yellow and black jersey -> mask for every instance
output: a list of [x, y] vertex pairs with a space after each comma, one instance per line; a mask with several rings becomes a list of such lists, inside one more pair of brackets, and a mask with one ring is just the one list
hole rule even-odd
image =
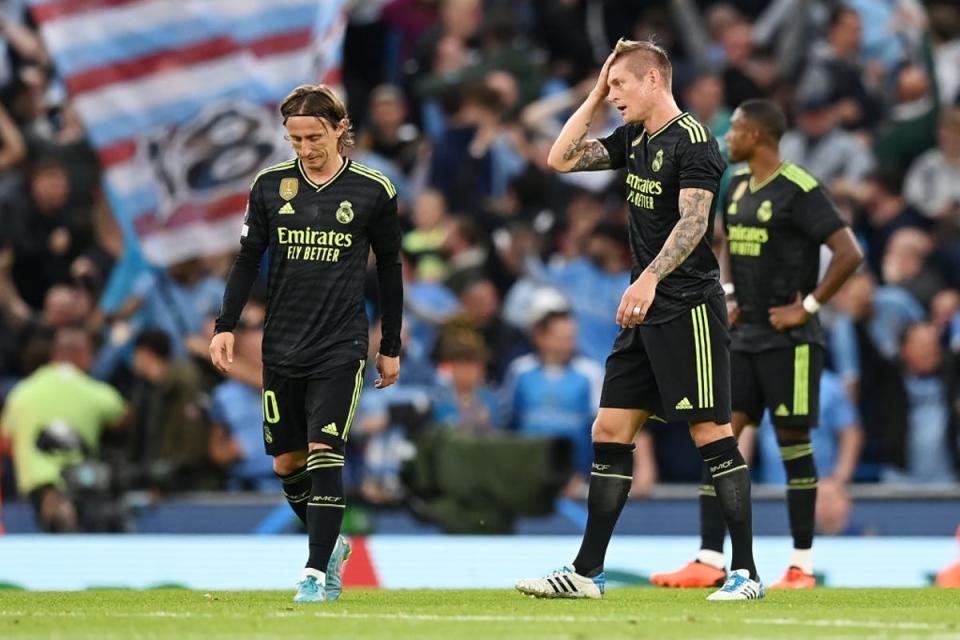
[[773, 174], [761, 182], [755, 182], [747, 167], [735, 173], [724, 198], [723, 217], [728, 244], [735, 295], [741, 312], [740, 319], [732, 332], [734, 350], [755, 351], [792, 346], [801, 343], [823, 343], [824, 335], [816, 316], [805, 325], [786, 332], [778, 332], [769, 323], [769, 308], [793, 303], [798, 293], [804, 297], [816, 288], [819, 271], [820, 245], [844, 224], [834, 204], [815, 178], [795, 164], [784, 161]]
[[399, 355], [402, 290], [399, 255], [400, 234], [395, 187], [383, 174], [346, 158], [340, 170], [322, 185], [312, 182], [296, 158], [261, 171], [253, 182], [240, 237], [241, 251], [228, 280], [217, 331], [233, 330], [251, 287], [246, 281], [251, 261], [257, 269], [264, 251], [269, 249], [266, 316], [263, 345], [263, 364], [288, 377], [305, 377], [367, 357], [368, 325], [363, 296], [366, 267], [370, 247], [377, 256], [383, 314], [383, 338], [379, 350], [385, 355]]
[[[633, 259], [632, 280], [636, 279], [658, 254], [679, 219], [679, 192], [685, 188], [701, 188], [716, 194], [725, 165], [717, 144], [708, 129], [687, 113], [682, 113], [654, 132], [647, 132], [641, 124], [627, 124], [618, 128], [608, 137], [600, 140], [608, 152], [614, 169], [627, 168], [626, 190], [629, 207], [629, 238]], [[711, 202], [708, 230], [690, 255], [659, 284], [654, 302], [644, 322], [650, 324], [665, 322], [721, 293], [718, 264], [710, 245], [713, 223], [714, 207]]]

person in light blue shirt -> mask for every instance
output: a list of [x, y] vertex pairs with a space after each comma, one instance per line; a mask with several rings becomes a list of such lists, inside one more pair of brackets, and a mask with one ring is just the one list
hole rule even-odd
[[630, 285], [630, 274], [627, 260], [626, 231], [622, 226], [601, 223], [589, 234], [583, 255], [563, 263], [542, 267], [532, 274], [535, 279], [548, 283], [563, 291], [569, 300], [578, 329], [577, 336], [577, 349], [580, 354], [598, 362], [605, 362], [619, 329], [614, 320], [623, 292]]
[[565, 312], [551, 311], [535, 323], [532, 331], [535, 353], [519, 357], [509, 366], [502, 390], [505, 422], [509, 427], [523, 435], [542, 435], [568, 438], [573, 446], [575, 467], [583, 479], [588, 475], [592, 459], [591, 426], [595, 418], [603, 375], [603, 368], [595, 361], [575, 355], [577, 326], [571, 315]]
[[502, 426], [498, 395], [484, 381], [489, 352], [480, 334], [470, 327], [449, 328], [441, 337], [438, 349], [438, 369], [437, 384], [432, 391], [433, 406], [432, 417], [436, 424], [475, 434], [490, 432]]
[[209, 413], [211, 432], [209, 453], [212, 460], [227, 471], [228, 489], [251, 491], [276, 491], [281, 483], [274, 471], [272, 459], [264, 454], [264, 422], [261, 384], [256, 380], [262, 367], [261, 350], [265, 309], [262, 302], [256, 294], [248, 303], [234, 332], [236, 337], [235, 367], [232, 371], [233, 377], [215, 387], [211, 393]]
[[[820, 411], [818, 427], [810, 431], [816, 468], [825, 481], [831, 479], [843, 484], [849, 482], [853, 476], [863, 439], [857, 410], [847, 395], [837, 373], [824, 369], [820, 382]], [[754, 475], [759, 483], [785, 485], [787, 481], [777, 440], [768, 410], [757, 432], [757, 448], [760, 458], [760, 464], [754, 467]]]
[[273, 470], [271, 457], [262, 455], [263, 443], [263, 422], [261, 389], [237, 380], [229, 380], [214, 388], [211, 399], [210, 416], [212, 422], [216, 425], [222, 426], [239, 456], [230, 469], [227, 488], [236, 490], [275, 491], [279, 488], [280, 482]]
[[163, 329], [171, 338], [175, 357], [179, 359], [187, 355], [186, 338], [203, 333], [207, 320], [218, 315], [225, 285], [222, 279], [208, 276], [199, 260], [188, 260], [165, 269], [159, 268], [143, 273], [134, 284], [131, 298], [123, 306], [116, 316], [121, 319], [138, 312], [141, 328]]

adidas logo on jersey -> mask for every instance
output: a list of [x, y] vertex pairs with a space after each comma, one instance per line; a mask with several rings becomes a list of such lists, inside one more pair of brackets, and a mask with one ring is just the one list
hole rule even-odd
[[687, 397], [684, 397], [676, 404], [675, 409], [678, 410], [689, 410], [694, 408], [691, 403]]
[[295, 210], [289, 202], [287, 202], [279, 209], [278, 214], [294, 214]]
[[780, 404], [776, 409], [774, 413], [777, 416], [789, 416], [790, 412], [784, 404]]
[[328, 424], [321, 429], [322, 432], [325, 433], [336, 436], [340, 436], [336, 426], [335, 422], [333, 422]]

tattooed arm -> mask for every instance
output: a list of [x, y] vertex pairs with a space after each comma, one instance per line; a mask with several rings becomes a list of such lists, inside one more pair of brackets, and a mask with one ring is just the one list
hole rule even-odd
[[703, 236], [708, 225], [710, 209], [713, 198], [713, 192], [700, 188], [681, 188], [679, 198], [680, 219], [676, 224], [660, 252], [642, 273], [624, 292], [615, 320], [619, 326], [628, 328], [637, 326], [642, 323], [654, 301], [658, 284], [690, 255]]
[[586, 139], [591, 124], [596, 115], [603, 109], [608, 90], [607, 81], [607, 73], [612, 57], [612, 53], [600, 73], [596, 85], [579, 108], [571, 116], [565, 124], [549, 152], [547, 163], [551, 169], [560, 172], [609, 169], [612, 165], [610, 155], [605, 147], [595, 139]]
[[710, 210], [713, 200], [713, 193], [707, 190], [698, 188], [686, 188], [679, 191], [679, 210], [680, 218], [658, 254], [645, 270], [657, 276], [658, 281], [662, 281], [665, 277], [679, 266], [692, 252], [705, 233], [708, 225]]

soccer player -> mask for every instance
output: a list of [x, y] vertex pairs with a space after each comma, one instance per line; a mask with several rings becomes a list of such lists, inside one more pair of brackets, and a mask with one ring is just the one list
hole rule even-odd
[[[517, 590], [542, 598], [601, 598], [604, 588], [603, 564], [612, 531], [626, 501], [632, 480], [634, 436], [652, 415], [671, 421], [686, 421], [698, 450], [711, 470], [712, 481], [733, 540], [733, 571], [723, 587], [708, 597], [713, 600], [761, 599], [764, 593], [753, 560], [749, 471], [740, 453], [730, 425], [730, 391], [727, 317], [717, 261], [710, 247], [715, 195], [725, 164], [715, 140], [701, 123], [678, 108], [671, 92], [671, 64], [665, 51], [651, 42], [620, 40], [606, 61], [589, 96], [565, 124], [547, 159], [551, 167], [559, 172], [627, 168], [626, 186], [629, 209], [629, 238], [633, 257], [632, 284], [625, 290], [615, 320], [621, 327], [608, 357], [598, 413], [592, 429], [593, 459], [588, 501], [588, 519], [580, 550], [572, 564], [541, 578], [519, 581]], [[604, 140], [586, 139], [592, 120], [606, 99], [619, 109], [625, 123]]]
[[[786, 576], [770, 588], [811, 588], [815, 585], [811, 552], [814, 529], [817, 477], [810, 434], [819, 416], [819, 389], [824, 356], [824, 333], [816, 314], [861, 263], [864, 254], [823, 188], [801, 167], [781, 160], [778, 149], [787, 121], [778, 107], [769, 100], [748, 100], [735, 111], [726, 138], [730, 160], [748, 164], [734, 175], [724, 201], [724, 221], [736, 305], [731, 312], [731, 346], [733, 430], [737, 437], [747, 424], [758, 425], [766, 408], [771, 414], [788, 480], [787, 499], [794, 550]], [[722, 546], [726, 527], [719, 500], [705, 468], [700, 500], [702, 543], [696, 559], [675, 573], [652, 575], [653, 584], [675, 587], [707, 587], [725, 580]], [[818, 284], [820, 249], [824, 242], [833, 253], [822, 281]]]
[[241, 248], [227, 280], [221, 312], [210, 347], [211, 360], [220, 371], [228, 374], [233, 357], [234, 329], [259, 270], [262, 254], [269, 248], [269, 266], [263, 346], [263, 434], [266, 452], [274, 458], [274, 471], [281, 477], [286, 500], [308, 529], [309, 555], [294, 601], [302, 603], [336, 599], [341, 594], [341, 572], [351, 550], [345, 538], [339, 535], [344, 511], [343, 479], [344, 451], [361, 392], [368, 340], [368, 324], [363, 301], [363, 283], [370, 248], [376, 256], [382, 315], [382, 335], [376, 360], [378, 389], [386, 387], [398, 380], [402, 305], [400, 236], [395, 187], [382, 174], [342, 156], [343, 149], [353, 143], [346, 107], [325, 85], [303, 85], [293, 90], [281, 104], [280, 112], [296, 157], [260, 171], [253, 182], [240, 240]]

